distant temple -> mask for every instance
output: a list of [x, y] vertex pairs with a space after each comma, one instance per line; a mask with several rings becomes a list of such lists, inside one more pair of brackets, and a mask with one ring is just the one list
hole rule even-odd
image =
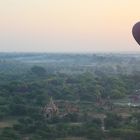
[[59, 111], [58, 107], [56, 106], [52, 98], [50, 98], [50, 100], [49, 104], [45, 105], [42, 110], [43, 114], [46, 119], [50, 119], [55, 116], [58, 115]]
[[131, 104], [132, 103], [140, 103], [140, 89], [136, 90], [135, 91], [132, 95], [129, 96]]
[[66, 114], [71, 113], [78, 113], [79, 112], [79, 108], [75, 105], [71, 103], [67, 102], [65, 104], [65, 112]]
[[[68, 101], [64, 101], [63, 103], [59, 102], [57, 102], [58, 106], [55, 104], [52, 98], [50, 98], [50, 100], [48, 104], [43, 107], [42, 108], [41, 110], [43, 115], [46, 119], [50, 119], [56, 116], [61, 117], [59, 118], [63, 117], [68, 114], [73, 113], [79, 113], [79, 107], [73, 103], [72, 103]], [[60, 110], [58, 109], [60, 108]], [[59, 108], [58, 107], [59, 105]]]

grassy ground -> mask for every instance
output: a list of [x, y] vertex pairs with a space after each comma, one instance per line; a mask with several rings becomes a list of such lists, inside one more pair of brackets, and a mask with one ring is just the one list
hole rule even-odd
[[80, 137], [68, 137], [70, 138], [66, 138], [56, 139], [59, 140], [88, 140], [88, 139]]
[[12, 124], [16, 124], [17, 120], [18, 119], [5, 119], [7, 120], [0, 121], [0, 128], [11, 127], [14, 125]]

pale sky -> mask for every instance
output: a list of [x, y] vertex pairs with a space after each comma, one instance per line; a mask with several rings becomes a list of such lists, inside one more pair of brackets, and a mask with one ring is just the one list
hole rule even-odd
[[8, 52], [99, 52], [109, 52], [120, 52], [127, 52], [136, 51], [140, 52], [140, 48], [133, 38], [131, 33], [132, 27], [136, 22], [140, 21], [140, 0], [0, 0], [0, 51]]

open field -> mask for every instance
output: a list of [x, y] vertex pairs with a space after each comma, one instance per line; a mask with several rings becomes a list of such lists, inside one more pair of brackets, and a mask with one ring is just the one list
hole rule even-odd
[[5, 119], [7, 120], [0, 121], [0, 128], [10, 127], [14, 127], [12, 126], [17, 123], [17, 119]]
[[62, 139], [56, 139], [59, 140], [88, 140], [88, 139], [80, 137], [71, 137], [67, 138], [63, 138], [65, 139], [61, 138]]

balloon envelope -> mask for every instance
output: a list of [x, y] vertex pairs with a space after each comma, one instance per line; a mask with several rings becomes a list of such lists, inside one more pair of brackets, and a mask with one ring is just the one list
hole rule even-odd
[[133, 27], [132, 32], [133, 36], [138, 44], [140, 45], [140, 22], [137, 22]]

